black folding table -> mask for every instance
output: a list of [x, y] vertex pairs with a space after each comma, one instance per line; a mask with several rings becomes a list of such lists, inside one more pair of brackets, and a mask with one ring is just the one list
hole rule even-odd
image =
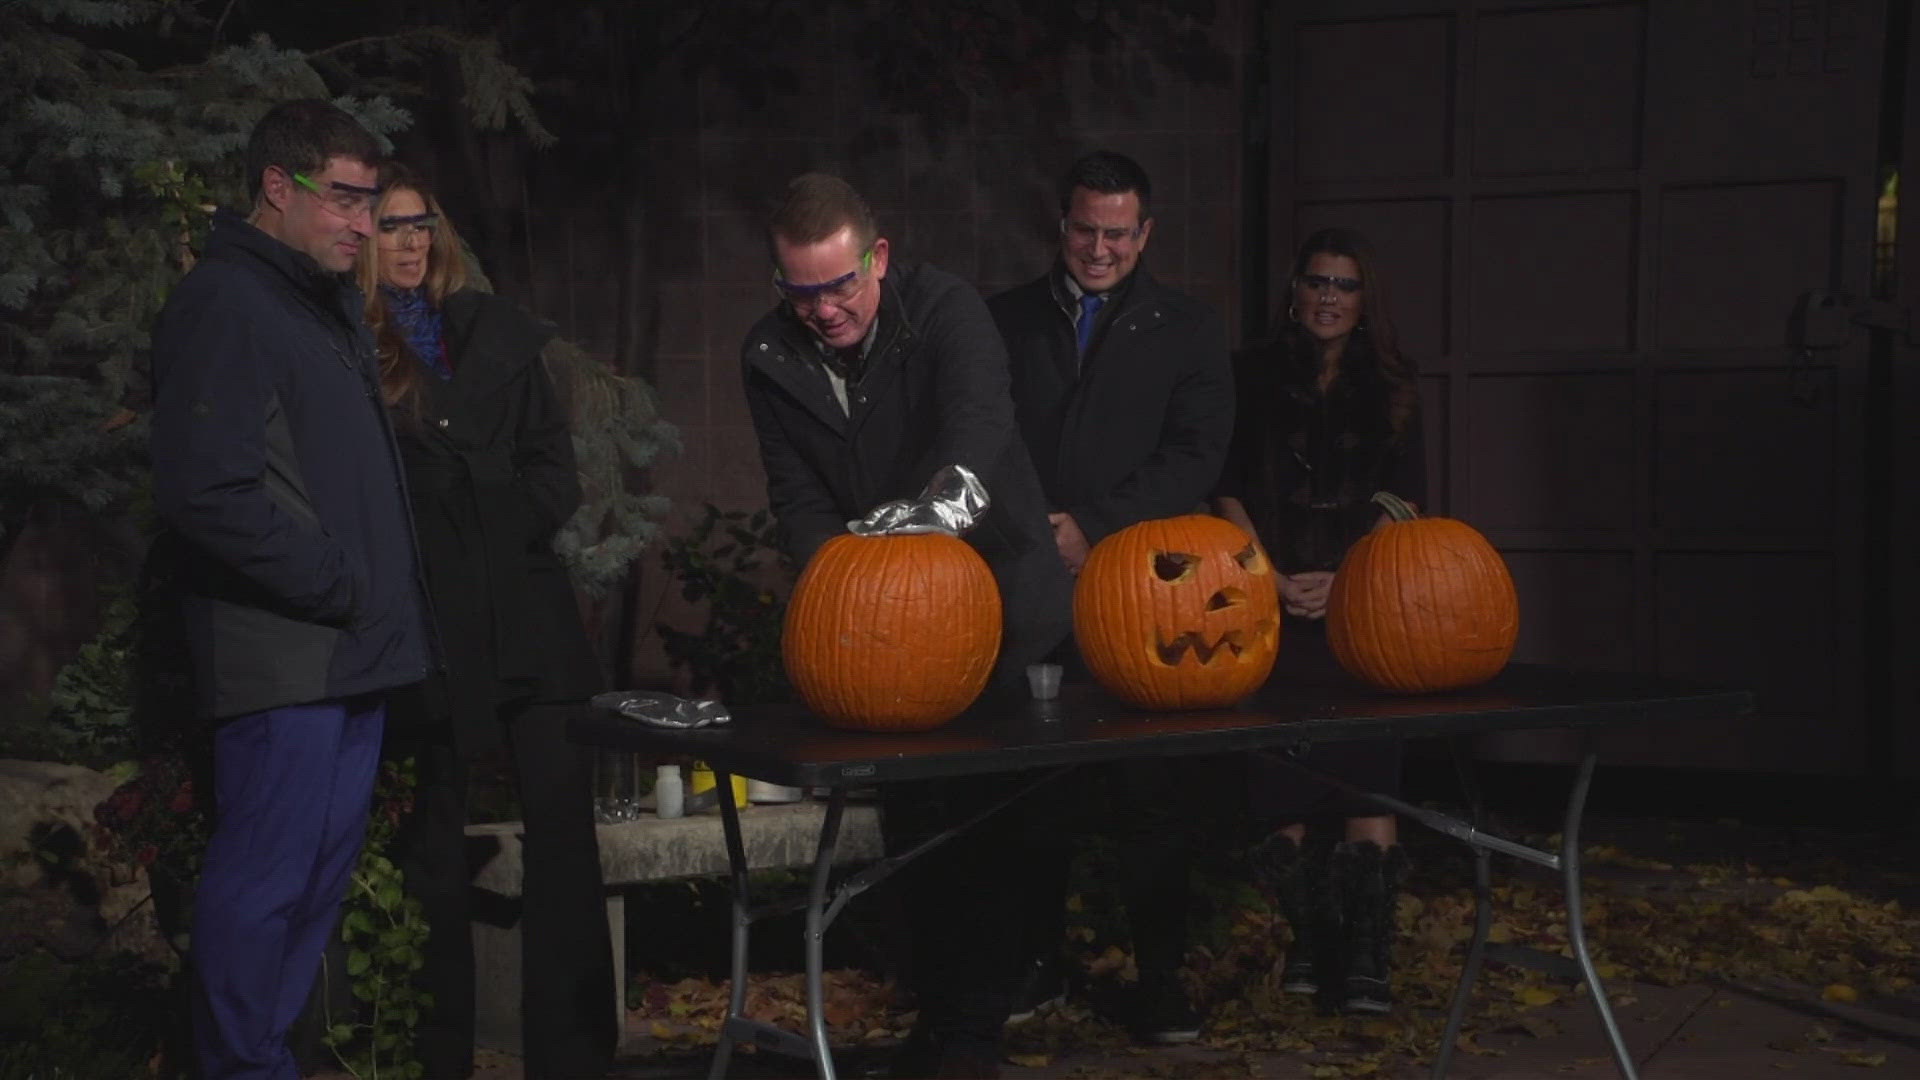
[[[596, 746], [695, 756], [711, 765], [723, 793], [733, 773], [785, 785], [829, 789], [809, 890], [803, 899], [754, 907], [738, 817], [730, 800], [720, 800], [733, 886], [731, 1000], [709, 1075], [724, 1077], [734, 1045], [743, 1042], [813, 1060], [823, 1080], [835, 1078], [823, 1010], [823, 937], [848, 901], [930, 848], [1076, 766], [1126, 758], [1264, 751], [1311, 772], [1284, 752], [1313, 744], [1348, 740], [1440, 737], [1453, 739], [1472, 810], [1465, 820], [1371, 792], [1357, 793], [1467, 844], [1475, 857], [1476, 923], [1432, 1076], [1444, 1077], [1482, 962], [1488, 957], [1545, 969], [1586, 983], [1622, 1077], [1637, 1077], [1586, 944], [1582, 915], [1579, 835], [1596, 756], [1587, 753], [1570, 786], [1559, 851], [1551, 852], [1485, 833], [1462, 738], [1488, 732], [1530, 729], [1589, 729], [1637, 723], [1677, 724], [1750, 712], [1752, 694], [1645, 677], [1584, 672], [1515, 664], [1489, 683], [1467, 691], [1418, 696], [1388, 694], [1343, 681], [1307, 682], [1275, 679], [1238, 708], [1154, 714], [1122, 705], [1092, 685], [1066, 685], [1054, 701], [983, 701], [950, 724], [928, 732], [889, 734], [836, 730], [798, 706], [745, 708], [726, 726], [689, 730], [659, 729], [602, 709], [576, 719], [571, 728], [575, 740]], [[834, 851], [848, 791], [900, 781], [1045, 769], [1018, 791], [948, 831], [833, 882]], [[1490, 856], [1496, 852], [1559, 871], [1565, 892], [1572, 958], [1511, 946], [1491, 945]], [[804, 908], [808, 1038], [745, 1017], [749, 926], [760, 918]]]

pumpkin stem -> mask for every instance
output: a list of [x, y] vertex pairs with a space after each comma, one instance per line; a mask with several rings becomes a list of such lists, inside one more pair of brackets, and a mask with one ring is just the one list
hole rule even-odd
[[1410, 503], [1393, 493], [1384, 490], [1377, 492], [1371, 497], [1371, 501], [1381, 506], [1393, 521], [1410, 521], [1419, 517], [1417, 510]]

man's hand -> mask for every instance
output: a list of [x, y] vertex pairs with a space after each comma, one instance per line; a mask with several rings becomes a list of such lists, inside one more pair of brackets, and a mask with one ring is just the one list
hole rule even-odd
[[1069, 513], [1049, 513], [1048, 520], [1052, 527], [1057, 549], [1069, 573], [1078, 576], [1089, 553], [1089, 545], [1084, 534]]
[[1335, 574], [1331, 571], [1309, 571], [1289, 575], [1285, 574], [1280, 575], [1280, 594], [1283, 607], [1287, 614], [1310, 619], [1319, 619], [1325, 616], [1328, 597]]

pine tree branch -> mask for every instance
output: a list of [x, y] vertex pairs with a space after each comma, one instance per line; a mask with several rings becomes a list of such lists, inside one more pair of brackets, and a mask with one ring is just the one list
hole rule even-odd
[[309, 55], [328, 57], [362, 48], [395, 44], [417, 40], [441, 44], [456, 49], [464, 40], [460, 35], [436, 28], [413, 28], [392, 33], [372, 35], [351, 39], [313, 51]]
[[211, 48], [218, 45], [223, 27], [236, 5], [237, 0], [228, 0], [214, 24], [211, 35]]
[[[663, 43], [655, 58], [654, 66], [657, 67], [689, 42], [695, 39], [710, 20], [712, 13], [720, 5], [709, 3], [703, 3], [697, 8], [694, 17], [683, 32]], [[769, 11], [780, 0], [769, 0], [765, 9]]]

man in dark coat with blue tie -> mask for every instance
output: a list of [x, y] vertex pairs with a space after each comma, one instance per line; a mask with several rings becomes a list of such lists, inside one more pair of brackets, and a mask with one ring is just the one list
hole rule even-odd
[[[1042, 482], [1057, 552], [1068, 571], [1077, 575], [1093, 544], [1137, 522], [1198, 511], [1221, 471], [1233, 425], [1234, 395], [1223, 324], [1207, 306], [1157, 281], [1139, 264], [1152, 234], [1150, 179], [1135, 160], [1102, 150], [1075, 161], [1061, 186], [1060, 256], [1044, 276], [989, 299], [988, 305], [1006, 343], [1017, 424]], [[1183, 954], [1191, 823], [1185, 801], [1195, 791], [1223, 789], [1206, 758], [1117, 763], [1091, 779], [1110, 788], [1103, 798], [1074, 802], [1115, 807], [1108, 819], [1122, 839], [1121, 887], [1133, 927], [1141, 987], [1130, 1021], [1136, 1035], [1154, 1044], [1191, 1041], [1200, 1025], [1174, 978]], [[1066, 859], [1039, 860], [1060, 875], [1052, 901], [1036, 918], [1035, 965], [1042, 984], [1058, 950]]]
[[1232, 428], [1233, 394], [1224, 327], [1209, 307], [1157, 281], [1140, 264], [1152, 232], [1150, 181], [1137, 162], [1104, 150], [1076, 161], [1062, 186], [1059, 259], [1044, 276], [989, 299], [988, 305], [1007, 345], [1017, 423], [1041, 478], [1059, 553], [1076, 574], [1092, 544], [1135, 522], [1190, 512], [1200, 506], [1220, 473]]

